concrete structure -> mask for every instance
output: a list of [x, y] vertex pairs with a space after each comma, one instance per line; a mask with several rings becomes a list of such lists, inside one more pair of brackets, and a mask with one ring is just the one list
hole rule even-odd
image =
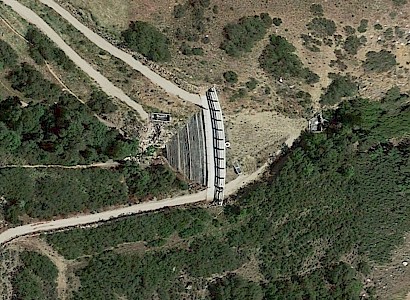
[[[209, 118], [210, 116], [212, 130], [213, 164], [214, 173], [213, 176], [213, 185], [214, 193], [213, 198], [219, 205], [223, 204], [226, 173], [226, 149], [225, 134], [222, 111], [216, 91], [217, 90], [213, 87], [206, 92], [206, 99], [208, 111], [204, 110], [204, 118]], [[211, 185], [212, 178], [209, 178], [208, 185]]]
[[171, 139], [166, 148], [167, 158], [171, 166], [183, 174], [189, 179], [207, 187], [207, 200], [216, 202], [221, 205], [223, 204], [226, 170], [226, 144], [223, 117], [218, 97], [215, 88], [211, 88], [206, 92], [205, 96], [201, 97], [203, 107], [202, 112], [196, 115]]
[[171, 115], [166, 113], [151, 113], [150, 118], [151, 116], [151, 121], [156, 122], [165, 122], [167, 123], [171, 121]]
[[187, 178], [202, 185], [206, 185], [207, 169], [206, 164], [205, 139], [203, 119], [202, 113], [198, 113], [183, 127], [177, 133], [166, 146], [166, 153], [168, 161], [172, 167], [173, 167]]

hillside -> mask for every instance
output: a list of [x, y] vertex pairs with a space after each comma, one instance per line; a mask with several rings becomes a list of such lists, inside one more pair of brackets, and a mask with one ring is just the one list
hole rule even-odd
[[[409, 289], [405, 282], [409, 271], [396, 259], [390, 263], [391, 256], [403, 254], [403, 237], [409, 228], [409, 143], [407, 139], [409, 118], [408, 95], [397, 95], [393, 89], [379, 103], [361, 99], [355, 99], [345, 103], [339, 110], [325, 114], [332, 124], [324, 134], [303, 134], [297, 144], [275, 162], [263, 180], [244, 189], [223, 208], [191, 208], [166, 210], [141, 216], [129, 217], [94, 228], [74, 230], [46, 235], [42, 239], [46, 241], [66, 259], [72, 278], [70, 294], [73, 299], [111, 299], [118, 294], [128, 299], [357, 299], [393, 299], [404, 296]], [[394, 270], [387, 268], [384, 274], [381, 268], [392, 263]], [[390, 273], [396, 279], [390, 282]], [[381, 288], [387, 284], [389, 289]]]
[[[358, 85], [357, 92], [361, 97], [380, 98], [386, 90], [397, 85], [404, 91], [408, 81], [409, 58], [406, 44], [408, 36], [407, 20], [410, 7], [391, 0], [377, 2], [369, 1], [319, 1], [314, 4], [307, 1], [298, 1], [290, 5], [282, 1], [242, 1], [238, 4], [234, 1], [160, 1], [153, 4], [142, 1], [124, 1], [109, 2], [101, 0], [84, 1], [80, 0], [59, 1], [59, 3], [74, 14], [79, 20], [111, 40], [137, 51], [136, 55], [143, 59], [145, 54], [148, 63], [185, 86], [198, 86], [201, 90], [215, 84], [220, 92], [224, 111], [233, 135], [239, 135], [244, 130], [239, 121], [250, 113], [253, 119], [244, 127], [252, 126], [259, 119], [263, 119], [266, 111], [275, 112], [295, 118], [309, 118], [324, 105], [333, 105], [347, 94], [329, 95], [336, 100], [321, 102], [321, 96], [334, 80], [334, 74], [347, 77]], [[239, 161], [251, 172], [259, 162], [268, 159], [259, 141], [272, 139], [272, 135], [263, 134], [266, 130], [275, 131], [282, 126], [283, 120], [277, 119], [272, 123], [255, 124], [258, 135], [247, 137], [247, 143], [256, 148], [256, 159], [240, 146], [230, 157], [230, 161]], [[138, 45], [146, 43], [146, 50], [134, 48], [129, 36], [125, 35], [131, 22], [141, 22], [163, 36], [163, 45], [157, 49], [167, 49], [169, 56], [164, 60], [149, 61], [149, 40], [138, 40]], [[270, 36], [278, 36], [285, 39], [279, 53], [275, 53]], [[372, 59], [386, 67], [381, 69], [371, 67]], [[228, 78], [226, 72], [234, 74], [234, 78]], [[273, 152], [274, 142], [267, 145]], [[379, 52], [383, 50], [389, 51], [385, 56]], [[366, 63], [368, 51], [370, 55], [370, 62]], [[290, 126], [300, 128], [299, 122]], [[302, 76], [310, 75], [309, 81]], [[235, 50], [243, 47], [244, 51]]]
[[[47, 4], [52, 0], [17, 0], [34, 11], [84, 64], [104, 80], [95, 79], [48, 36], [20, 16], [4, 3], [0, 4], [0, 228], [4, 242], [0, 247], [0, 299], [99, 299], [199, 299], [212, 300], [353, 299], [410, 300], [410, 258], [410, 93], [408, 76], [410, 67], [410, 3], [405, 0], [352, 1], [210, 0], [57, 0], [60, 4], [84, 24], [117, 47], [142, 63], [172, 86], [196, 97], [212, 86], [216, 87], [222, 106], [227, 145], [227, 182], [224, 206], [216, 206], [206, 195], [210, 189], [188, 180], [169, 166], [164, 149], [168, 139], [194, 115], [203, 109], [198, 103], [169, 92], [111, 52], [104, 50]], [[308, 120], [318, 112], [326, 119], [323, 131], [314, 133], [307, 130]], [[171, 123], [157, 123], [148, 119], [151, 112], [171, 113]], [[217, 149], [214, 132], [199, 153]], [[102, 81], [121, 92], [113, 97]], [[185, 131], [194, 142], [201, 131]], [[178, 142], [185, 151], [190, 152], [191, 143]], [[46, 229], [51, 220], [63, 225]]]

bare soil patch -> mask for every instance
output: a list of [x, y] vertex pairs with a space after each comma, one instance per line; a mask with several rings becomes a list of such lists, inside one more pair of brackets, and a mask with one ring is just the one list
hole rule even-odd
[[[377, 265], [373, 268], [373, 272], [370, 279], [371, 281], [367, 283], [375, 286], [379, 299], [387, 300], [406, 299], [406, 300], [410, 299], [410, 234], [408, 234], [403, 238], [404, 240], [403, 244], [392, 253], [391, 262], [381, 265]], [[408, 265], [404, 266], [407, 261]]]

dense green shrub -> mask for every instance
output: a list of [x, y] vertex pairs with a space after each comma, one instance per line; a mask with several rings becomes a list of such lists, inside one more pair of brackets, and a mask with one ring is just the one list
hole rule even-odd
[[345, 32], [348, 36], [355, 34], [356, 31], [355, 28], [352, 27], [348, 25], [343, 28]]
[[232, 275], [226, 276], [228, 277], [219, 278], [209, 286], [210, 299], [215, 300], [246, 300], [250, 299], [257, 300], [262, 300], [264, 296], [261, 286], [254, 282], [249, 281], [237, 275]]
[[236, 72], [232, 71], [228, 71], [223, 74], [224, 79], [229, 83], [236, 83], [238, 80], [238, 76]]
[[384, 39], [387, 41], [389, 41], [393, 39], [394, 37], [393, 29], [390, 27], [386, 29], [383, 33]]
[[[380, 264], [389, 259], [391, 251], [403, 242], [403, 237], [410, 225], [410, 220], [403, 215], [410, 207], [408, 196], [410, 145], [405, 141], [396, 146], [388, 141], [394, 137], [399, 140], [408, 135], [410, 120], [409, 98], [394, 87], [380, 102], [357, 99], [343, 102], [336, 111], [324, 113], [330, 125], [322, 134], [303, 133], [298, 143], [274, 164], [269, 177], [242, 190], [217, 218], [210, 218], [207, 212], [198, 208], [182, 211], [175, 209], [147, 215], [127, 218], [96, 228], [80, 229], [48, 235], [47, 239], [62, 253], [71, 258], [86, 254], [99, 253], [88, 259], [83, 258], [85, 263], [76, 273], [82, 284], [74, 296], [78, 299], [111, 299], [120, 294], [129, 299], [151, 299], [154, 295], [164, 299], [194, 298], [207, 285], [210, 299], [287, 299], [359, 299], [361, 292], [367, 288], [362, 285], [363, 274], [368, 274], [367, 260]], [[254, 255], [263, 279], [262, 283], [249, 281], [232, 273], [246, 272], [247, 260]], [[118, 244], [143, 240], [148, 247], [161, 247], [136, 254], [131, 245], [126, 244], [112, 251], [102, 251]], [[187, 237], [175, 246], [171, 243], [162, 244], [169, 237], [175, 244], [174, 234]], [[358, 253], [347, 262], [345, 257], [353, 252]], [[189, 277], [189, 284], [181, 279], [181, 273]]]
[[325, 93], [321, 96], [320, 100], [321, 104], [326, 105], [332, 105], [336, 104], [341, 101], [343, 97], [352, 97], [357, 93], [358, 89], [357, 84], [348, 76], [344, 76], [337, 74], [331, 74], [332, 83], [326, 88]]
[[351, 55], [356, 55], [358, 51], [358, 50], [362, 44], [359, 38], [355, 35], [351, 35], [347, 37], [344, 44], [344, 50]]
[[335, 35], [336, 30], [336, 25], [334, 21], [321, 17], [314, 17], [307, 25], [308, 28], [316, 37], [323, 38]]
[[18, 218], [24, 214], [34, 218], [49, 219], [58, 215], [66, 215], [71, 213], [96, 210], [109, 206], [131, 202], [137, 202], [156, 197], [162, 197], [177, 190], [185, 188], [183, 184], [171, 170], [162, 166], [158, 166], [142, 169], [137, 165], [126, 165], [116, 169], [91, 168], [83, 169], [62, 169], [58, 168], [40, 169], [8, 168], [0, 169], [0, 175], [3, 180], [0, 183], [0, 192], [7, 202], [5, 209], [6, 220], [18, 224]]
[[97, 114], [105, 114], [112, 113], [116, 111], [118, 107], [113, 103], [113, 99], [102, 91], [100, 90], [94, 90], [91, 94], [89, 99], [87, 102], [87, 106], [89, 106], [91, 110]]
[[367, 31], [368, 25], [368, 21], [367, 19], [363, 19], [360, 21], [359, 28], [358, 26], [357, 30], [359, 33], [363, 33]]
[[[62, 215], [88, 210], [95, 210], [109, 205], [122, 204], [128, 202], [126, 186], [122, 181], [121, 173], [98, 168], [92, 169], [37, 169], [12, 168], [10, 169], [0, 169], [1, 176], [4, 180], [0, 184], [0, 191], [4, 195], [7, 202], [5, 206], [5, 214], [7, 220], [14, 223], [18, 223], [18, 218], [24, 214], [34, 218], [47, 219], [51, 219], [53, 216]], [[18, 191], [23, 188], [26, 191]]]
[[251, 77], [253, 78], [250, 78], [250, 80], [246, 82], [246, 86], [249, 91], [253, 90], [257, 87], [258, 83], [258, 82], [255, 78]]
[[221, 49], [225, 50], [228, 55], [237, 57], [241, 56], [245, 52], [250, 52], [255, 44], [255, 43], [259, 41], [266, 35], [267, 29], [271, 26], [272, 22], [271, 17], [267, 14], [262, 14], [258, 16], [249, 17], [245, 17], [239, 20], [238, 23], [231, 23], [224, 27], [224, 35], [225, 39], [221, 45]]
[[397, 64], [395, 55], [389, 51], [385, 50], [382, 50], [378, 52], [372, 51], [370, 51], [366, 53], [366, 59], [363, 63], [363, 66], [366, 71], [376, 72], [380, 73], [382, 72], [386, 72], [392, 69]]
[[0, 72], [3, 68], [7, 68], [15, 66], [17, 64], [18, 56], [16, 52], [9, 44], [4, 41], [0, 39]]
[[23, 63], [19, 66], [17, 66], [11, 70], [11, 72], [7, 75], [7, 79], [11, 82], [12, 88], [22, 92], [25, 97], [35, 99], [33, 100], [46, 101], [51, 103], [58, 99], [62, 92], [60, 88], [56, 84], [52, 83], [44, 78], [41, 73], [34, 69], [33, 67], [26, 63]]
[[189, 45], [184, 42], [183, 42], [180, 49], [182, 53], [182, 54], [187, 55], [203, 55], [204, 53], [204, 52], [203, 48], [199, 47], [195, 47], [191, 48]]
[[310, 11], [314, 16], [318, 16], [319, 17], [323, 16], [324, 10], [323, 12], [323, 8], [321, 4], [312, 4], [310, 7]]
[[397, 6], [401, 6], [407, 4], [407, 0], [392, 0], [393, 4]]
[[[92, 255], [103, 252], [104, 250], [124, 243], [137, 242], [145, 242], [149, 243], [158, 239], [166, 239], [175, 233], [185, 238], [196, 235], [203, 231], [205, 226], [212, 218], [205, 209], [197, 208], [189, 210], [178, 209], [167, 212], [156, 213], [124, 218], [115, 221], [109, 222], [96, 228], [84, 229], [79, 228], [64, 232], [46, 235], [47, 240], [63, 255], [69, 259], [74, 259], [86, 255]], [[197, 232], [192, 232], [193, 228]]]
[[322, 42], [318, 39], [310, 35], [305, 34], [301, 34], [301, 37], [303, 41], [303, 46], [304, 46], [309, 50], [313, 52], [320, 52], [320, 48], [319, 48], [322, 44]]
[[156, 62], [162, 62], [171, 60], [171, 55], [168, 46], [169, 43], [167, 37], [152, 25], [146, 22], [138, 21], [134, 21], [130, 23], [129, 28], [122, 32], [122, 35], [128, 47], [132, 48], [131, 49], [140, 53], [149, 59]]
[[274, 35], [270, 35], [270, 42], [263, 51], [259, 58], [259, 62], [262, 68], [268, 73], [276, 77], [291, 78], [291, 77], [304, 79], [309, 84], [317, 82], [319, 78], [317, 74], [315, 74], [308, 69], [303, 67], [303, 64], [295, 53], [296, 48], [283, 37]]
[[50, 300], [57, 299], [56, 281], [57, 279], [57, 269], [53, 263], [46, 257], [35, 252], [25, 252], [20, 253], [20, 258], [22, 262], [22, 265], [19, 270], [14, 276], [12, 284], [15, 295], [18, 299], [33, 300]]
[[187, 9], [185, 5], [180, 4], [176, 4], [178, 5], [174, 6], [174, 17], [178, 19], [179, 18], [180, 18], [184, 17]]
[[378, 23], [374, 25], [374, 29], [377, 30], [383, 30], [383, 26], [380, 24]]
[[37, 64], [43, 64], [45, 60], [53, 61], [57, 64], [62, 67], [66, 70], [71, 70], [75, 68], [75, 64], [71, 61], [61, 49], [55, 46], [55, 45], [50, 39], [34, 26], [29, 26], [25, 37], [29, 43], [29, 54]]

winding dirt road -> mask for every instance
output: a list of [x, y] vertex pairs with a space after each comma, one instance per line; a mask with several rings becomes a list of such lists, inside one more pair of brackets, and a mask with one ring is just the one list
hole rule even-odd
[[42, 31], [62, 50], [63, 50], [68, 57], [81, 69], [89, 76], [94, 79], [105, 93], [111, 96], [115, 97], [124, 102], [138, 112], [142, 120], [148, 119], [148, 114], [141, 105], [137, 103], [130, 98], [120, 89], [113, 84], [105, 77], [97, 71], [88, 63], [77, 54], [47, 23], [31, 10], [14, 0], [3, 0], [1, 1], [9, 6], [24, 19], [38, 27]]
[[[175, 95], [186, 101], [190, 102], [197, 105], [201, 105], [202, 103], [199, 95], [190, 93], [182, 89], [175, 84], [159, 75], [137, 60], [131, 55], [119, 49], [97, 34], [81, 23], [66, 10], [52, 0], [39, 0], [44, 4], [55, 10], [62, 17], [71, 24], [93, 43], [102, 49], [108, 52], [112, 55], [120, 59], [133, 68], [141, 73], [151, 81], [165, 90], [167, 93]], [[12, 0], [2, 0], [7, 2]]]

